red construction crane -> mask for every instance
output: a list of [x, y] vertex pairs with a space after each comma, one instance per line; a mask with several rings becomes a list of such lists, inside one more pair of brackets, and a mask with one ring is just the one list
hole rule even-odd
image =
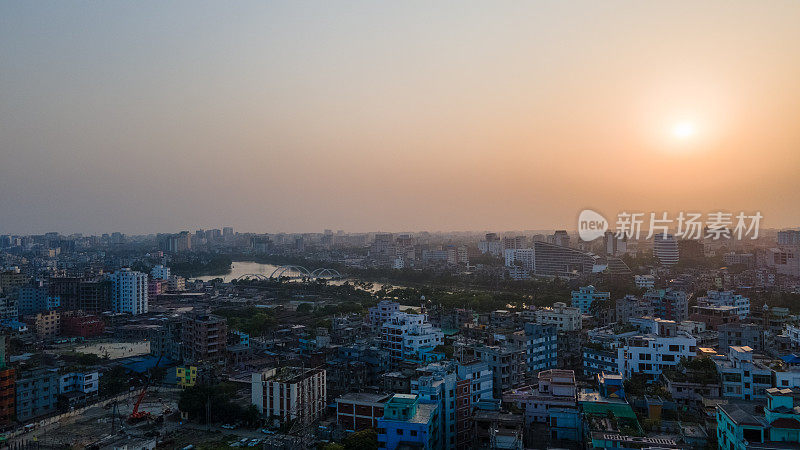
[[[142, 401], [150, 384], [152, 377], [152, 373], [150, 373], [140, 393], [134, 406], [133, 411], [128, 418], [128, 422], [133, 423], [139, 422], [150, 418], [151, 414], [146, 411], [139, 411], [139, 408]], [[161, 359], [163, 355], [160, 355], [155, 366], [151, 370], [156, 369], [160, 363]]]

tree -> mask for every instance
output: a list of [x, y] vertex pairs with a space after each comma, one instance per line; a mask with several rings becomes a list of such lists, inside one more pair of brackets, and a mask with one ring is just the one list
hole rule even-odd
[[[181, 392], [178, 404], [180, 410], [189, 414], [189, 418], [204, 423], [211, 421], [231, 423], [245, 419], [245, 409], [232, 401], [235, 395], [236, 388], [225, 384], [220, 384], [215, 386], [203, 385], [198, 385], [187, 388]], [[207, 411], [211, 413], [210, 418], [206, 416]]]
[[336, 443], [327, 443], [323, 448], [323, 450], [345, 450], [345, 448], [343, 445]]
[[301, 314], [308, 314], [312, 312], [313, 310], [313, 305], [309, 303], [300, 303], [302, 304], [298, 305], [296, 311]]
[[120, 366], [115, 366], [106, 372], [100, 377], [99, 390], [103, 395], [116, 395], [127, 390], [130, 384], [129, 382], [129, 378], [124, 368]]
[[378, 450], [377, 432], [373, 429], [366, 429], [351, 434], [344, 438], [343, 443], [346, 450]]
[[261, 422], [261, 415], [256, 406], [251, 404], [244, 411], [242, 415], [242, 419], [247, 426], [254, 428], [260, 426]]

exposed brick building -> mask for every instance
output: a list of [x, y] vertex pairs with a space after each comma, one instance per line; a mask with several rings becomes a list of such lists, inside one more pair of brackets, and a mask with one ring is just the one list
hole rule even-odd
[[371, 428], [377, 428], [377, 420], [383, 416], [383, 410], [386, 402], [391, 398], [391, 394], [379, 394], [350, 392], [341, 396], [336, 399], [337, 413], [337, 424], [341, 426], [348, 431], [356, 431]]
[[227, 320], [218, 316], [207, 314], [194, 313], [184, 316], [181, 332], [184, 354], [185, 359], [192, 362], [203, 361], [214, 362], [222, 365], [226, 364], [227, 330]]
[[105, 325], [103, 321], [100, 317], [92, 315], [85, 315], [81, 312], [74, 314], [66, 314], [62, 315], [61, 328], [62, 326], [62, 335], [67, 336], [92, 337], [102, 335], [105, 330]]

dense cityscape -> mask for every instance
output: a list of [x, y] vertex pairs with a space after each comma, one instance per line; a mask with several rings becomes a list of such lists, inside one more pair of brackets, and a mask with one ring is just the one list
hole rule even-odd
[[0, 450], [800, 450], [800, 207], [800, 0], [784, 0], [492, 0], [235, 0], [0, 0]]
[[678, 239], [669, 233], [635, 241], [611, 231], [588, 243], [569, 231], [482, 233], [356, 233], [252, 234], [228, 228], [154, 235], [0, 235], [0, 307], [3, 331], [0, 416], [7, 446], [111, 448], [196, 447], [337, 448], [709, 448], [715, 446], [778, 448], [797, 434], [796, 390], [800, 387], [800, 230], [766, 230], [756, 239]]

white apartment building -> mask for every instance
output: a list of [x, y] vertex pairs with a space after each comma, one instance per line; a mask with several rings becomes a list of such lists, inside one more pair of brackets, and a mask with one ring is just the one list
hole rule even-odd
[[608, 301], [610, 298], [610, 292], [605, 292], [597, 291], [593, 285], [581, 286], [578, 291], [572, 291], [571, 295], [572, 297], [572, 306], [579, 309], [584, 314], [590, 314], [592, 303], [596, 301]]
[[731, 306], [735, 308], [735, 312], [738, 314], [740, 319], [745, 319], [750, 313], [750, 299], [732, 291], [720, 291], [708, 290], [706, 296], [698, 298], [698, 305]]
[[151, 278], [159, 280], [169, 280], [170, 276], [170, 268], [162, 265], [155, 265], [151, 270], [150, 274]]
[[779, 370], [771, 369], [773, 377], [775, 381], [774, 386], [782, 389], [785, 388], [800, 388], [800, 367], [795, 366], [791, 366], [787, 368], [784, 367]]
[[252, 375], [251, 382], [251, 401], [261, 413], [268, 417], [273, 416], [279, 418], [280, 422], [284, 423], [290, 420], [298, 420], [303, 424], [310, 424], [324, 413], [327, 399], [326, 371], [322, 369], [315, 369], [295, 367], [270, 368]]
[[785, 329], [783, 333], [784, 336], [788, 337], [788, 338], [794, 347], [800, 346], [800, 327], [794, 325], [786, 324]]
[[666, 367], [676, 366], [683, 357], [690, 359], [696, 357], [696, 339], [689, 334], [677, 331], [668, 336], [664, 336], [653, 334], [639, 335], [627, 338], [624, 345], [617, 349], [617, 361], [618, 371], [626, 377], [630, 377], [634, 374], [643, 374], [648, 375], [654, 379], [658, 377]]
[[555, 325], [559, 331], [579, 331], [582, 327], [582, 313], [579, 308], [571, 307], [562, 302], [556, 302], [552, 307], [537, 309], [534, 313], [536, 323], [548, 325], [547, 324]]
[[498, 236], [494, 233], [488, 233], [485, 240], [483, 240], [478, 243], [478, 247], [479, 251], [483, 254], [489, 254], [500, 257], [503, 253], [503, 246], [502, 242]]
[[128, 268], [124, 268], [117, 271], [110, 276], [112, 284], [112, 307], [114, 312], [129, 313], [133, 315], [143, 314], [148, 312], [148, 275], [144, 273], [133, 271]]
[[654, 288], [655, 284], [655, 277], [652, 275], [635, 275], [634, 279], [635, 285], [639, 288], [649, 289]]
[[574, 372], [570, 370], [549, 369], [538, 373], [538, 384], [510, 390], [503, 393], [503, 402], [514, 404], [517, 408], [525, 411], [525, 422], [527, 427], [534, 423], [544, 423], [555, 426], [566, 426], [560, 424], [556, 425], [555, 417], [566, 410], [578, 417], [577, 390]]
[[779, 274], [796, 277], [800, 276], [800, 250], [796, 247], [787, 247], [773, 248], [767, 250], [766, 261], [767, 267], [773, 268]]
[[89, 372], [71, 372], [60, 376], [59, 383], [59, 393], [64, 394], [74, 392], [79, 392], [90, 395], [98, 393], [99, 387], [99, 373], [96, 371], [91, 371]]
[[394, 314], [399, 312], [399, 303], [389, 300], [381, 300], [376, 306], [369, 308], [369, 321], [372, 327], [376, 330], [380, 328], [383, 324], [386, 321]]
[[534, 249], [528, 248], [518, 248], [514, 249], [506, 249], [504, 253], [505, 259], [505, 267], [517, 267], [528, 272], [535, 270], [535, 258]]
[[426, 314], [412, 314], [401, 312], [395, 312], [381, 327], [381, 347], [388, 351], [390, 364], [395, 365], [406, 359], [416, 359], [421, 349], [431, 349], [444, 343], [444, 335], [442, 331], [429, 323]]
[[715, 356], [714, 361], [721, 378], [721, 393], [723, 397], [751, 400], [766, 398], [766, 389], [772, 387], [772, 371], [769, 367], [770, 359], [753, 353], [753, 348], [746, 346], [731, 346], [727, 357], [719, 355]]

